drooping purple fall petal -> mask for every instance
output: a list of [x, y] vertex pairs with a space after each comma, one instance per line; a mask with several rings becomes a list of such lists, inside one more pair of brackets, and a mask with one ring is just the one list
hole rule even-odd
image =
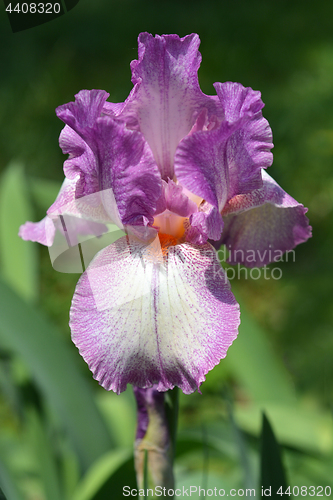
[[50, 218], [46, 216], [45, 218], [40, 221], [35, 223], [29, 221], [24, 224], [20, 226], [19, 235], [23, 240], [37, 242], [46, 246], [50, 247], [53, 243], [54, 237], [56, 230], [55, 226]]
[[[52, 246], [56, 230], [56, 226], [51, 217], [46, 217], [39, 222], [27, 222], [19, 228], [19, 236], [26, 240], [34, 241], [47, 246]], [[65, 179], [60, 189], [55, 201], [49, 209], [48, 214], [57, 210], [64, 205], [72, 203], [75, 199], [76, 184], [78, 177], [75, 179]]]
[[307, 209], [286, 193], [267, 173], [263, 170], [263, 187], [248, 194], [234, 196], [225, 207], [223, 213], [224, 229], [221, 241], [231, 252], [229, 262], [233, 264], [240, 263], [250, 267], [254, 267], [266, 265], [274, 259], [278, 260], [284, 252], [291, 250], [297, 245], [307, 240], [311, 235], [311, 227], [305, 214]]

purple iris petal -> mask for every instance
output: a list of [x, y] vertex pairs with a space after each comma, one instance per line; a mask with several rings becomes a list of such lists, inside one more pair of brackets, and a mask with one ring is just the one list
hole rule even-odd
[[229, 180], [228, 164], [226, 160], [226, 147], [228, 139], [234, 130], [234, 126], [229, 126], [228, 122], [223, 122], [217, 130], [207, 131], [199, 131], [192, 134], [183, 139], [178, 146], [175, 157], [175, 172], [180, 183], [190, 191], [204, 199], [221, 211], [227, 199]]
[[73, 341], [88, 364], [94, 376], [104, 388], [119, 393], [126, 389], [127, 382], [144, 389], [157, 384], [158, 391], [165, 391], [177, 385], [187, 394], [196, 390], [205, 379], [205, 374], [225, 356], [228, 348], [236, 336], [239, 323], [239, 307], [230, 290], [229, 284], [216, 256], [216, 252], [209, 244], [198, 246], [187, 244], [171, 246], [167, 249], [167, 258], [157, 261], [145, 246], [135, 240], [131, 242], [126, 238], [122, 238], [98, 254], [80, 279], [72, 303], [70, 323]]
[[273, 146], [272, 141], [272, 132], [267, 120], [263, 118], [261, 110], [264, 106], [259, 91], [254, 91], [250, 88], [246, 88], [238, 83], [227, 82], [225, 83], [217, 83], [214, 85], [224, 112], [224, 119], [230, 124], [240, 123], [237, 129], [229, 139], [226, 152], [226, 160], [228, 164], [229, 176], [229, 186], [228, 199], [238, 194], [249, 192], [262, 186], [261, 173], [261, 169], [268, 167], [272, 164], [273, 156], [270, 150]]
[[108, 94], [103, 91], [85, 91], [78, 93], [75, 102], [57, 108], [57, 114], [74, 132], [70, 132], [65, 126], [61, 143], [74, 158], [70, 158], [65, 165], [71, 175], [73, 170], [80, 173], [80, 182], [84, 177], [84, 186], [81, 190], [83, 194], [90, 194], [91, 190], [105, 190], [112, 189], [115, 197], [121, 219], [124, 224], [143, 224], [145, 220], [152, 224], [157, 201], [161, 191], [161, 181], [160, 174], [149, 147], [140, 132], [128, 130], [123, 122], [101, 115]]
[[64, 123], [68, 125], [74, 130], [87, 142], [90, 140], [90, 133], [94, 126], [98, 117], [100, 117], [104, 105], [106, 100], [109, 96], [109, 94], [103, 90], [81, 90], [75, 97], [75, 102], [71, 102], [60, 106], [56, 109], [56, 114]]
[[188, 217], [194, 213], [198, 210], [196, 203], [188, 198], [188, 196], [183, 192], [183, 188], [181, 185], [177, 184], [170, 179], [168, 182], [162, 181], [162, 192], [157, 204], [155, 216], [167, 210], [176, 214], [183, 217]]
[[59, 144], [64, 154], [69, 154], [69, 158], [64, 163], [64, 170], [65, 176], [69, 179], [73, 179], [80, 175], [76, 185], [75, 197], [77, 198], [95, 193], [99, 190], [99, 186], [98, 173], [95, 156], [91, 149], [88, 145], [70, 126], [66, 125], [62, 131], [59, 138]]
[[[19, 236], [25, 240], [34, 241], [47, 246], [52, 246], [56, 230], [51, 214], [55, 212], [65, 205], [72, 203], [75, 199], [76, 184], [78, 178], [74, 179], [65, 179], [62, 185], [55, 201], [47, 212], [50, 217], [46, 217], [39, 222], [27, 222], [19, 228]], [[53, 218], [57, 220], [57, 217]]]
[[179, 141], [189, 133], [194, 123], [194, 117], [204, 105], [211, 110], [216, 110], [215, 100], [203, 94], [199, 86], [197, 72], [202, 58], [198, 50], [200, 40], [196, 34], [189, 35], [183, 38], [173, 35], [153, 36], [147, 33], [141, 33], [139, 37], [139, 59], [131, 62], [132, 76], [132, 81], [135, 86], [129, 99], [120, 116], [133, 128], [136, 122], [152, 150], [163, 179], [173, 178], [173, 158]]
[[49, 217], [46, 217], [40, 221], [35, 223], [29, 221], [24, 224], [20, 226], [19, 235], [23, 240], [37, 242], [46, 246], [52, 246], [54, 239], [56, 229], [52, 221]]
[[199, 212], [193, 214], [190, 218], [190, 226], [186, 233], [186, 240], [194, 244], [205, 244], [208, 239], [216, 241], [220, 239], [223, 226], [223, 220], [221, 215], [218, 211], [217, 208], [207, 203], [206, 202]]
[[149, 223], [153, 223], [153, 215], [156, 208], [156, 204], [161, 192], [161, 177], [150, 149], [140, 132], [127, 130], [122, 122], [118, 122], [108, 117], [103, 117], [98, 119], [94, 129], [93, 138], [100, 171], [99, 179], [101, 190], [112, 188], [123, 224], [144, 224], [145, 218]]
[[249, 267], [262, 266], [280, 258], [284, 252], [292, 249], [297, 245], [307, 240], [311, 235], [311, 227], [305, 214], [308, 210], [286, 193], [267, 173], [263, 170], [263, 187], [248, 194], [236, 196], [225, 206], [223, 213], [224, 229], [220, 243], [225, 244], [231, 252], [229, 261], [233, 264], [242, 263]]

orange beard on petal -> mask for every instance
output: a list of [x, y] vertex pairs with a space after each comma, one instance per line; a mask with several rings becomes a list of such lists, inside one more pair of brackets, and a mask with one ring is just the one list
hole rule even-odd
[[159, 226], [159, 233], [173, 237], [177, 239], [177, 240], [181, 239], [184, 235], [185, 229], [184, 225], [184, 221], [186, 221], [187, 217], [182, 217], [167, 210], [161, 214], [157, 215], [154, 220], [154, 226]]
[[159, 233], [158, 235], [161, 247], [162, 252], [164, 256], [167, 255], [168, 249], [171, 246], [176, 246], [178, 242], [177, 238], [171, 235], [162, 233]]

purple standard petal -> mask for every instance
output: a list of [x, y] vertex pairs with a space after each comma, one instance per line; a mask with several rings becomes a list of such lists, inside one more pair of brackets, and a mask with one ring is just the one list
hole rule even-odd
[[189, 133], [193, 125], [195, 115], [203, 106], [214, 112], [216, 107], [215, 100], [203, 94], [200, 89], [197, 76], [197, 72], [201, 61], [201, 56], [198, 50], [200, 42], [198, 35], [194, 34], [181, 38], [176, 35], [153, 36], [147, 33], [141, 33], [138, 39], [139, 47], [139, 59], [131, 62], [132, 81], [135, 86], [120, 116], [126, 120], [127, 125], [133, 127], [137, 124], [151, 148], [163, 179], [173, 178], [173, 158], [179, 141]]
[[93, 139], [94, 135], [94, 130], [97, 119], [101, 116], [107, 98], [109, 94], [102, 90], [81, 90], [75, 97], [75, 102], [71, 102], [58, 107], [56, 110], [57, 115], [66, 125], [60, 135], [59, 142], [63, 152], [69, 154], [69, 158], [64, 163], [64, 174], [70, 179], [79, 174], [80, 179], [76, 187], [76, 197], [86, 196], [96, 192], [102, 189], [100, 183], [101, 166], [98, 164], [96, 156], [96, 145]]
[[263, 187], [248, 194], [236, 196], [229, 201], [222, 212], [224, 223], [224, 229], [220, 243], [225, 244], [230, 251], [229, 262], [233, 264], [240, 263], [250, 267], [263, 266], [271, 262], [280, 260], [284, 252], [291, 250], [297, 245], [307, 240], [311, 235], [311, 227], [305, 214], [308, 210], [286, 193], [267, 173], [263, 170]]
[[[65, 164], [66, 172], [72, 175], [76, 172], [80, 173], [79, 195], [90, 194], [99, 190], [104, 192], [112, 189], [123, 224], [137, 224], [146, 225], [152, 223], [157, 201], [161, 191], [161, 177], [151, 151], [140, 132], [126, 129], [124, 123], [105, 115], [105, 100], [108, 96], [107, 92], [94, 90], [90, 91], [85, 90], [77, 94], [75, 102], [57, 108], [57, 115], [68, 125], [62, 133], [61, 144], [65, 151], [70, 153], [70, 157]], [[108, 211], [107, 202], [104, 209]]]
[[226, 160], [226, 148], [228, 139], [231, 135], [235, 127], [223, 122], [219, 128], [214, 130], [208, 131], [207, 130], [194, 132], [183, 139], [178, 146], [175, 156], [175, 173], [179, 181], [183, 186], [194, 194], [204, 199], [209, 203], [221, 211], [227, 201], [229, 180], [228, 163]]
[[78, 198], [97, 192], [99, 188], [98, 171], [95, 156], [91, 149], [88, 145], [70, 126], [66, 125], [62, 131], [59, 138], [59, 144], [64, 154], [69, 154], [69, 158], [64, 163], [64, 170], [65, 176], [69, 179], [76, 178], [79, 174], [79, 180], [77, 181], [76, 188], [75, 197]]
[[82, 90], [77, 94], [75, 96], [75, 102], [71, 102], [60, 106], [56, 109], [56, 114], [64, 123], [68, 125], [82, 137], [87, 143], [89, 140], [91, 135], [90, 133], [96, 122], [97, 118], [101, 116], [102, 110], [106, 100], [109, 96], [109, 94], [103, 90], [97, 90]]
[[162, 245], [160, 259], [156, 258], [144, 245], [124, 237], [100, 252], [79, 280], [73, 299], [70, 316], [72, 338], [96, 379], [105, 388], [119, 393], [125, 390], [128, 383], [143, 388], [149, 388], [156, 384], [159, 391], [165, 391], [177, 385], [186, 393], [194, 392], [205, 379], [205, 374], [225, 356], [228, 348], [236, 337], [239, 324], [239, 307], [231, 291], [228, 281], [211, 245], [194, 246], [187, 243], [175, 246]]
[[156, 203], [161, 193], [161, 177], [151, 151], [140, 132], [126, 129], [124, 123], [116, 121], [107, 116], [97, 119], [92, 136], [92, 140], [99, 167], [99, 182], [101, 190], [112, 189], [123, 224], [144, 225], [153, 224], [153, 215], [156, 209]]
[[162, 192], [160, 197], [157, 203], [156, 209], [155, 216], [167, 210], [173, 213], [183, 217], [189, 217], [193, 213], [197, 212], [198, 210], [197, 204], [187, 196], [187, 195], [184, 191], [182, 186], [169, 179], [168, 182], [162, 181]]
[[[57, 116], [67, 124], [61, 135], [61, 145], [65, 153], [71, 154], [64, 166], [66, 175], [72, 176], [78, 173], [80, 177], [77, 188], [76, 197], [87, 195], [99, 191], [107, 191], [112, 189], [123, 224], [141, 224], [146, 225], [152, 223], [157, 201], [161, 191], [161, 177], [152, 154], [141, 133], [136, 131], [126, 129], [124, 122], [117, 121], [105, 114], [105, 100], [108, 96], [107, 92], [96, 90], [83, 90], [76, 95], [75, 103], [71, 102], [57, 108]], [[105, 202], [105, 210], [109, 212], [109, 208]], [[106, 199], [102, 197], [103, 203]]]
[[216, 241], [220, 239], [223, 226], [223, 220], [221, 215], [215, 207], [206, 202], [200, 208], [199, 212], [192, 214], [189, 220], [190, 224], [186, 231], [186, 241], [199, 245], [207, 243], [208, 239]]
[[267, 120], [263, 118], [261, 110], [265, 105], [262, 101], [260, 92], [254, 91], [250, 88], [244, 88], [240, 83], [225, 82], [227, 83], [216, 83], [214, 86], [223, 109], [224, 113], [224, 119], [230, 124], [236, 124], [238, 121], [238, 126], [236, 130], [228, 140], [226, 151], [226, 159], [228, 164], [229, 176], [229, 188], [228, 199], [238, 194], [247, 193], [253, 190], [262, 187], [261, 168], [265, 168], [271, 165], [273, 160], [273, 156], [270, 150], [273, 146], [272, 141], [272, 132]]

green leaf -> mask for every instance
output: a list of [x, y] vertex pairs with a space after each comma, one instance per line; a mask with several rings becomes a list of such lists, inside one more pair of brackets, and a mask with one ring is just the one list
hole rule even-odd
[[64, 488], [65, 494], [65, 499], [72, 500], [73, 495], [79, 481], [80, 475], [79, 465], [78, 460], [73, 450], [68, 441], [63, 440], [60, 447], [61, 457], [61, 471], [62, 483]]
[[[207, 485], [203, 486], [201, 474], [199, 475], [197, 471], [176, 470], [176, 488], [180, 489], [181, 496], [177, 495], [183, 499], [189, 497], [193, 500], [200, 500], [209, 498], [210, 495], [213, 498], [218, 497], [216, 498], [228, 497], [230, 489], [235, 488], [235, 484], [238, 484], [234, 477], [230, 477], [225, 473], [222, 475], [215, 472], [210, 473], [208, 477]], [[208, 493], [207, 490], [214, 490], [216, 487], [216, 496]], [[254, 496], [253, 491], [252, 493], [252, 499]], [[239, 498], [237, 495], [235, 498]], [[219, 494], [220, 490], [221, 494]], [[223, 494], [224, 489], [224, 496]]]
[[5, 498], [5, 500], [24, 500], [23, 494], [20, 491], [17, 486], [17, 481], [14, 477], [12, 473], [6, 465], [0, 460], [0, 480], [1, 488], [5, 496], [4, 497], [0, 495], [0, 499]]
[[[133, 452], [132, 449], [126, 448], [119, 448], [109, 452], [96, 461], [88, 471], [83, 479], [79, 484], [73, 495], [72, 500], [90, 500], [94, 499], [101, 489], [119, 467], [127, 462], [130, 458]], [[127, 484], [125, 479], [124, 485]]]
[[54, 456], [54, 451], [52, 448], [52, 441], [48, 437], [41, 421], [36, 411], [31, 408], [27, 413], [28, 426], [30, 433], [30, 437], [37, 462], [39, 473], [47, 500], [63, 500], [62, 490]]
[[240, 404], [236, 406], [234, 414], [238, 425], [246, 431], [259, 436], [261, 420], [261, 413], [264, 408], [274, 426], [281, 442], [286, 445], [293, 446], [305, 451], [319, 453], [329, 455], [332, 451], [333, 441], [332, 418], [330, 412], [316, 409], [310, 409], [300, 403], [296, 404], [287, 404], [267, 402], [263, 402], [259, 404], [252, 404], [246, 405]]
[[112, 443], [104, 422], [98, 410], [88, 385], [78, 369], [75, 357], [56, 329], [40, 312], [29, 306], [12, 291], [8, 286], [0, 282], [0, 339], [5, 346], [20, 355], [30, 370], [37, 384], [43, 392], [45, 397], [61, 419], [64, 426], [66, 426], [75, 445], [84, 467], [90, 466], [94, 461], [111, 447]]
[[247, 444], [246, 443], [242, 432], [239, 428], [235, 421], [233, 413], [233, 409], [230, 403], [227, 406], [231, 425], [236, 445], [238, 449], [240, 458], [240, 462], [243, 470], [244, 478], [244, 487], [250, 489], [255, 488], [255, 480], [251, 465], [250, 460]]
[[277, 493], [277, 492], [281, 486], [283, 493], [287, 487], [286, 477], [282, 463], [279, 445], [275, 437], [271, 426], [264, 412], [263, 417], [261, 443], [261, 486], [264, 490], [269, 489], [271, 492], [270, 498], [282, 498]]
[[116, 469], [103, 485], [93, 498], [92, 500], [110, 500], [110, 498], [120, 499], [124, 498], [124, 486], [127, 486], [130, 490], [137, 487], [134, 464], [134, 460], [132, 450], [131, 452], [131, 456]]
[[227, 358], [220, 363], [225, 363], [230, 370], [237, 378], [251, 397], [256, 401], [295, 402], [296, 398], [289, 374], [275, 353], [266, 336], [254, 321], [242, 307], [241, 312], [241, 323], [238, 336], [228, 351]]
[[96, 400], [98, 407], [100, 410], [110, 431], [114, 437], [116, 446], [123, 447], [132, 446], [135, 438], [136, 420], [136, 405], [132, 389], [133, 388], [129, 385], [125, 391], [118, 395], [110, 391], [101, 391], [97, 396]]
[[0, 189], [0, 252], [2, 267], [2, 274], [5, 280], [20, 296], [29, 301], [34, 301], [37, 297], [38, 284], [37, 281], [37, 251], [35, 243], [23, 241], [18, 235], [19, 227], [28, 220], [33, 220], [32, 210], [26, 190], [26, 182], [23, 170], [23, 166], [19, 163], [12, 162], [1, 176]]

